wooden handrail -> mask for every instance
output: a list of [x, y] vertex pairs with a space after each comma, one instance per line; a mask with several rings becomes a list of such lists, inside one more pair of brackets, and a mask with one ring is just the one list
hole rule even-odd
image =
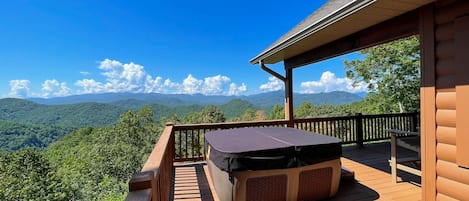
[[228, 122], [219, 123], [197, 124], [190, 124], [174, 125], [174, 127], [175, 131], [179, 131], [191, 129], [193, 130], [200, 129], [229, 129], [234, 128], [251, 127], [255, 127], [276, 126], [286, 126], [288, 122], [287, 120], [270, 120], [268, 121], [244, 122]]
[[169, 200], [170, 196], [171, 176], [172, 176], [174, 155], [174, 145], [173, 124], [168, 122], [160, 138], [156, 144], [149, 157], [142, 169], [141, 172], [133, 176], [129, 182], [129, 192], [126, 201], [140, 200], [138, 201], [146, 200], [165, 201]]

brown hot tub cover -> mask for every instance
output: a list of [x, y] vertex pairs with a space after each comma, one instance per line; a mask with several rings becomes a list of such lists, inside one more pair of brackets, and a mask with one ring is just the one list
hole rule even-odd
[[225, 130], [212, 131], [205, 135], [205, 143], [207, 154], [207, 160], [211, 160], [219, 169], [231, 173], [232, 171], [255, 170], [281, 169], [288, 168], [301, 167], [340, 158], [341, 156], [341, 146], [340, 139], [292, 128], [276, 127], [271, 128], [244, 128]]

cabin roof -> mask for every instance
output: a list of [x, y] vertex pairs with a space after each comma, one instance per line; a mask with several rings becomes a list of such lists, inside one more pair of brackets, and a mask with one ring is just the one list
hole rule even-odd
[[432, 0], [330, 0], [302, 21], [292, 29], [256, 56], [250, 60], [250, 64], [257, 64], [261, 61], [267, 64], [273, 64], [293, 57], [326, 44], [362, 30], [413, 10], [434, 1]]

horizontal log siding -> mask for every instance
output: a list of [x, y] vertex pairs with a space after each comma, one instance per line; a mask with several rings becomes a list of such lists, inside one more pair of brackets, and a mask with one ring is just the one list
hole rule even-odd
[[465, 193], [469, 191], [469, 170], [458, 167], [456, 163], [456, 131], [457, 127], [456, 88], [456, 78], [457, 72], [454, 55], [456, 50], [455, 45], [455, 36], [454, 20], [458, 17], [469, 13], [469, 1], [460, 0], [451, 2], [445, 1], [440, 1], [436, 3], [435, 14], [435, 43], [436, 51], [435, 55], [436, 91], [436, 154], [437, 160], [436, 171], [437, 177], [436, 182], [437, 200], [469, 200], [469, 194]]

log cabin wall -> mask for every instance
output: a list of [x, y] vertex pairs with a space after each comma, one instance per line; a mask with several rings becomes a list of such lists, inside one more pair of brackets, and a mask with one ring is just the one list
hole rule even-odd
[[[437, 1], [432, 9], [433, 17], [433, 34], [421, 33], [423, 43], [428, 42], [428, 35], [433, 35], [434, 40], [428, 43], [434, 46], [434, 58], [427, 57], [429, 53], [422, 50], [423, 63], [422, 78], [423, 89], [422, 94], [422, 111], [427, 117], [435, 116], [433, 127], [431, 117], [424, 120], [425, 127], [422, 131], [422, 140], [424, 149], [422, 154], [423, 164], [423, 199], [428, 200], [469, 200], [469, 167], [467, 162], [469, 158], [469, 110], [469, 45], [468, 41], [469, 33], [469, 0], [451, 0], [449, 1]], [[432, 92], [428, 87], [430, 82], [434, 83], [433, 92], [435, 99], [431, 101]], [[424, 64], [433, 63], [429, 59], [433, 59], [434, 64], [429, 66]], [[422, 44], [422, 49], [429, 45]], [[424, 70], [429, 67], [435, 70]], [[431, 77], [432, 72], [434, 76], [433, 81]], [[430, 108], [433, 103], [435, 108]], [[433, 109], [435, 114], [430, 114]], [[428, 18], [422, 20], [427, 22]]]

